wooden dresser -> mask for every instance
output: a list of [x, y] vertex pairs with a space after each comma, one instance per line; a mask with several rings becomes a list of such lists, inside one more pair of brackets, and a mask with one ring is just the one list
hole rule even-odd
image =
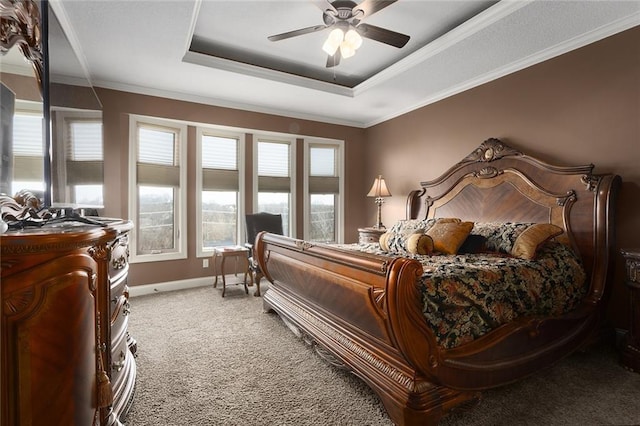
[[625, 260], [626, 277], [626, 284], [630, 293], [630, 306], [631, 318], [629, 331], [626, 337], [626, 340], [622, 349], [622, 364], [631, 370], [640, 373], [640, 249], [622, 250], [622, 254]]
[[64, 222], [0, 234], [1, 250], [1, 364], [1, 426], [30, 425], [119, 425], [133, 397], [136, 372], [134, 357], [135, 343], [127, 331], [129, 309], [127, 280], [128, 266], [128, 233], [133, 226], [130, 222], [114, 219], [100, 219], [106, 226], [89, 225], [78, 222]]

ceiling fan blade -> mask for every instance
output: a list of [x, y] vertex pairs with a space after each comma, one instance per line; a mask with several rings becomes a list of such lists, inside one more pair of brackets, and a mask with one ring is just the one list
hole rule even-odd
[[337, 10], [336, 9], [331, 3], [329, 0], [313, 0], [313, 1], [317, 6], [319, 8], [324, 12], [328, 10], [329, 10], [337, 14]]
[[329, 55], [327, 59], [326, 68], [330, 68], [339, 65], [341, 58], [341, 54], [340, 49], [337, 49], [334, 55]]
[[364, 17], [368, 17], [377, 12], [396, 2], [398, 0], [365, 0], [353, 8], [354, 16], [357, 12], [356, 11], [360, 10], [364, 13]]
[[400, 48], [404, 47], [409, 40], [410, 36], [379, 27], [363, 23], [361, 23], [356, 28], [361, 36], [367, 38], [393, 46]]
[[323, 30], [328, 27], [325, 25], [315, 25], [317, 26], [308, 27], [292, 31], [270, 36], [269, 35], [268, 40], [273, 41], [277, 41], [289, 38], [306, 34]]

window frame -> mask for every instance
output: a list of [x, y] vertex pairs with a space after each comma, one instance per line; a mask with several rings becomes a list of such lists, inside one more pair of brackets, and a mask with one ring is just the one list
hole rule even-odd
[[344, 243], [345, 227], [345, 146], [344, 140], [327, 139], [319, 138], [304, 138], [304, 157], [303, 161], [304, 179], [304, 199], [303, 208], [304, 232], [303, 239], [310, 242], [310, 193], [309, 189], [311, 166], [310, 149], [315, 146], [332, 146], [337, 148], [338, 156], [336, 160], [336, 167], [338, 175], [339, 185], [338, 183], [339, 190], [335, 215], [336, 224], [336, 239], [335, 243]]
[[[134, 227], [130, 233], [131, 243], [130, 263], [140, 263], [184, 259], [188, 259], [187, 246], [188, 241], [187, 226], [187, 142], [188, 138], [187, 133], [188, 126], [184, 123], [169, 119], [158, 118], [131, 114], [129, 118], [129, 200], [128, 216], [134, 223]], [[173, 232], [176, 239], [176, 250], [169, 252], [138, 254], [138, 244], [139, 224], [137, 220], [138, 215], [137, 164], [138, 132], [139, 125], [155, 128], [169, 129], [175, 132], [177, 141], [179, 145], [178, 150], [179, 154], [179, 175], [180, 185], [177, 189], [174, 201], [179, 204], [175, 210], [178, 217], [174, 219], [174, 225], [178, 228]]]
[[202, 206], [202, 199], [203, 183], [202, 176], [203, 172], [202, 163], [202, 140], [204, 135], [208, 136], [238, 139], [238, 179], [237, 232], [238, 238], [237, 245], [242, 245], [240, 241], [244, 241], [246, 232], [244, 228], [245, 202], [244, 194], [246, 193], [245, 176], [245, 148], [246, 138], [245, 133], [240, 130], [236, 131], [221, 127], [215, 126], [196, 126], [196, 199], [195, 205], [196, 207], [196, 257], [199, 258], [211, 257], [213, 253], [213, 248], [203, 248]]

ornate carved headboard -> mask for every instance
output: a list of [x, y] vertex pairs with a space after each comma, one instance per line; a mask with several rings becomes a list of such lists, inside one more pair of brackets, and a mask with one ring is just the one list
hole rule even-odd
[[578, 252], [593, 282], [604, 274], [610, 274], [609, 260], [614, 248], [614, 236], [613, 221], [615, 217], [614, 199], [620, 184], [620, 177], [612, 174], [597, 175], [593, 173], [594, 164], [572, 167], [551, 165], [512, 148], [495, 138], [484, 141], [480, 146], [438, 178], [434, 180], [421, 182], [421, 190], [412, 191], [407, 200], [407, 218], [457, 217], [474, 222], [521, 222], [554, 223], [566, 231], [561, 238]]

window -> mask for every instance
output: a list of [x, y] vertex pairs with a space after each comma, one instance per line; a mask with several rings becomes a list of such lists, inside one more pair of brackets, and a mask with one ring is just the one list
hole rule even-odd
[[53, 190], [53, 200], [59, 202], [66, 202], [96, 206], [103, 206], [103, 153], [102, 120], [100, 113], [86, 113], [66, 111], [56, 111], [56, 128], [64, 144], [59, 144], [59, 148], [63, 152], [52, 152], [52, 161], [55, 165], [52, 178]]
[[305, 141], [306, 196], [305, 205], [305, 239], [312, 241], [327, 242], [342, 242], [344, 238], [343, 225], [343, 174], [343, 143], [339, 141], [326, 142], [322, 141]]
[[12, 168], [13, 172], [11, 188], [12, 195], [23, 189], [27, 189], [44, 193], [45, 186], [44, 175], [43, 117], [41, 112], [22, 110], [16, 110], [13, 120], [13, 150], [14, 162]]
[[213, 129], [198, 128], [198, 176], [197, 203], [199, 207], [197, 221], [200, 226], [198, 233], [198, 255], [203, 256], [217, 246], [234, 245], [239, 244], [241, 232], [240, 227], [244, 222], [239, 220], [243, 210], [240, 198], [240, 190], [243, 186], [242, 170], [243, 146], [244, 140], [242, 134], [227, 133]]
[[132, 116], [130, 132], [132, 139], [130, 146], [130, 163], [132, 167], [130, 174], [130, 215], [136, 226], [132, 237], [133, 247], [132, 262], [137, 262], [186, 258], [186, 168], [182, 166], [186, 155], [186, 127], [172, 122]]
[[257, 137], [256, 161], [253, 162], [257, 167], [257, 204], [254, 212], [265, 212], [283, 215], [283, 235], [291, 235], [290, 231], [293, 227], [293, 203], [292, 196], [294, 192], [293, 183], [295, 179], [292, 172], [292, 158], [295, 158], [293, 141], [284, 141], [272, 140], [261, 137]]

